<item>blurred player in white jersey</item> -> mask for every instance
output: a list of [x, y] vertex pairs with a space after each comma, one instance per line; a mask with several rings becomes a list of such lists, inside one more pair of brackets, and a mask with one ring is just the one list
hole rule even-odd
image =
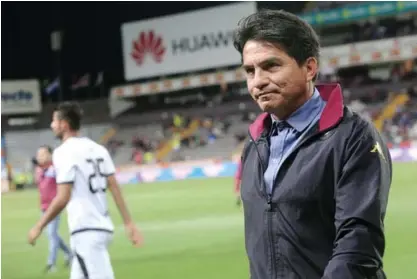
[[85, 137], [79, 137], [81, 117], [81, 110], [77, 103], [68, 102], [59, 105], [53, 115], [51, 127], [56, 136], [62, 140], [62, 144], [53, 152], [53, 163], [56, 173], [56, 179], [58, 186], [57, 195], [41, 219], [30, 231], [28, 237], [29, 243], [33, 245], [46, 225], [58, 215], [67, 206], [69, 228], [71, 235], [71, 248], [75, 256], [71, 269], [71, 279], [113, 279], [114, 275], [107, 248], [112, 238], [114, 227], [109, 215], [106, 197], [106, 190], [109, 189], [122, 217], [127, 235], [135, 247], [142, 243], [142, 237], [131, 218], [117, 182], [114, 175], [115, 167], [111, 158], [106, 148]]

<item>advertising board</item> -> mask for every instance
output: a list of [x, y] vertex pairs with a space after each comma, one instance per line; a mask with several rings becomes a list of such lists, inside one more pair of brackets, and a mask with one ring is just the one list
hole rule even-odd
[[36, 113], [40, 113], [42, 108], [41, 101], [40, 85], [38, 80], [9, 80], [1, 82], [1, 115], [25, 114]]
[[240, 2], [216, 7], [140, 21], [125, 23], [121, 26], [125, 80], [132, 80], [144, 78], [205, 69], [240, 64], [240, 56], [233, 46], [233, 32], [240, 19], [256, 11], [256, 2]]

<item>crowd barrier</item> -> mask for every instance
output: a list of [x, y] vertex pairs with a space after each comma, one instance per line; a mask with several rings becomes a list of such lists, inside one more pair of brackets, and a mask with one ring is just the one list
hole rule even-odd
[[[237, 169], [237, 161], [224, 161], [205, 160], [201, 161], [175, 163], [166, 165], [153, 165], [131, 166], [126, 166], [119, 169], [116, 174], [117, 179], [121, 185], [128, 184], [134, 184], [151, 182], [168, 181], [201, 178], [228, 177], [233, 177]], [[390, 151], [393, 162], [417, 162], [417, 148], [394, 148], [390, 150]]]

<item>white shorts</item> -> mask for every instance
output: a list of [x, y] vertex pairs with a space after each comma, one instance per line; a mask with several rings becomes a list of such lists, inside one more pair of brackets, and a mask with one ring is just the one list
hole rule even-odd
[[74, 253], [74, 257], [72, 262], [70, 279], [114, 279], [114, 274], [107, 248], [113, 237], [112, 233], [99, 231], [84, 231], [72, 235], [70, 239], [71, 249]]

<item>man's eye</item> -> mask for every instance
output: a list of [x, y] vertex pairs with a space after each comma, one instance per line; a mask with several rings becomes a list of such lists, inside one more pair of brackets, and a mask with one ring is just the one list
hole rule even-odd
[[249, 68], [245, 69], [246, 74], [250, 74], [249, 75], [254, 73], [254, 69], [252, 68]]
[[267, 69], [272, 69], [280, 66], [280, 65], [276, 63], [272, 63], [267, 65]]

